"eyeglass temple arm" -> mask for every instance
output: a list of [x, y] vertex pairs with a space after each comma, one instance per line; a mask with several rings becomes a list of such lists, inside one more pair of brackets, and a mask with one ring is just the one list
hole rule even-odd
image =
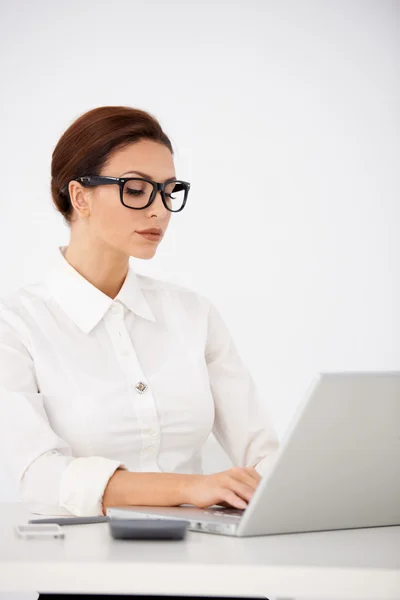
[[109, 179], [105, 179], [104, 176], [96, 176], [83, 176], [75, 178], [70, 179], [70, 180], [61, 190], [62, 193], [66, 192], [71, 181], [77, 181], [83, 185], [91, 186], [92, 185], [94, 186], [100, 184], [105, 185], [120, 184], [119, 178], [114, 178], [110, 177]]

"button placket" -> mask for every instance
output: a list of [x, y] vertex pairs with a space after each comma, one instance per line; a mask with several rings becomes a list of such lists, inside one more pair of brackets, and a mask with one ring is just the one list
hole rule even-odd
[[160, 439], [158, 435], [159, 427], [159, 421], [154, 398], [150, 387], [144, 374], [136, 354], [135, 349], [124, 322], [122, 305], [114, 305], [111, 310], [112, 318], [107, 324], [108, 331], [123, 369], [132, 387], [132, 399], [136, 416], [140, 427], [142, 440], [142, 449], [140, 453], [140, 466], [143, 471], [161, 472], [156, 461], [160, 445]]

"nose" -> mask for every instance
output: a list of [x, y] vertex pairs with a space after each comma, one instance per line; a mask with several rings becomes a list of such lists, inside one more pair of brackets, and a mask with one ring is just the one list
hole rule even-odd
[[149, 207], [150, 211], [155, 212], [159, 214], [165, 213], [169, 213], [169, 212], [164, 205], [162, 198], [161, 190], [158, 190], [155, 197], [153, 202], [152, 203]]

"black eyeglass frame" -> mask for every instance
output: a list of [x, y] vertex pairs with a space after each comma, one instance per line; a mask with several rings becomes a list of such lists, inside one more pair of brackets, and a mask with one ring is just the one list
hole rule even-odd
[[[190, 188], [190, 183], [182, 180], [170, 179], [163, 183], [156, 182], [149, 179], [139, 177], [117, 178], [119, 177], [103, 176], [90, 175], [70, 179], [68, 183], [60, 190], [63, 194], [67, 192], [70, 181], [77, 181], [87, 187], [93, 187], [99, 185], [111, 185], [115, 184], [119, 185], [120, 191], [120, 202], [126, 207], [135, 210], [143, 210], [152, 204], [155, 199], [157, 192], [161, 192], [162, 201], [165, 208], [171, 212], [180, 212], [185, 206]], [[123, 200], [123, 191], [125, 183], [131, 180], [138, 180], [148, 182], [154, 187], [149, 200], [145, 206], [138, 208], [126, 205]], [[182, 205], [178, 210], [172, 210], [168, 207], [165, 196], [165, 185], [174, 182], [184, 184], [185, 195]]]

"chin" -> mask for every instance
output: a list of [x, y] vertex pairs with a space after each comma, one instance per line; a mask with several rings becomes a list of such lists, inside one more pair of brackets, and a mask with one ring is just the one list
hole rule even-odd
[[152, 250], [141, 248], [143, 249], [136, 249], [130, 253], [131, 256], [139, 259], [148, 260], [152, 258], [153, 258], [156, 253], [156, 249]]

